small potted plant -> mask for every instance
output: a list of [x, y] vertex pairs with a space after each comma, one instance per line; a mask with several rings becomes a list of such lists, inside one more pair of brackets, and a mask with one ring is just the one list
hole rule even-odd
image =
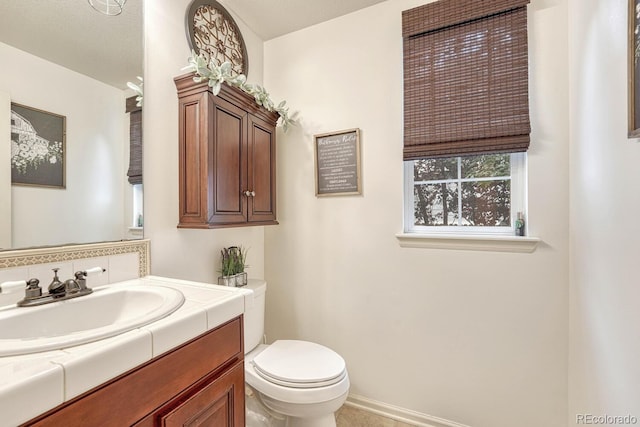
[[244, 271], [247, 266], [246, 261], [247, 250], [241, 246], [232, 246], [232, 247], [221, 249], [221, 268], [220, 270], [221, 276], [218, 277], [218, 284], [224, 286], [241, 287], [247, 285], [247, 273]]

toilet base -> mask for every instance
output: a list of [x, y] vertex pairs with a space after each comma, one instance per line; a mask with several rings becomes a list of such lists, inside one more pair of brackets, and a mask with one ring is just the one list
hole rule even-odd
[[285, 416], [285, 427], [336, 427], [335, 412], [342, 406], [346, 399], [348, 393], [345, 393], [337, 398], [324, 402], [309, 404], [295, 404], [282, 402], [271, 398], [270, 397], [258, 392], [258, 396], [263, 404], [272, 411]]
[[333, 413], [313, 418], [299, 418], [288, 416], [286, 422], [286, 427], [336, 427], [335, 415]]

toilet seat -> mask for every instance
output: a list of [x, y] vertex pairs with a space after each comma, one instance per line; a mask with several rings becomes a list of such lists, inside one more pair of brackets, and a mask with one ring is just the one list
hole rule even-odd
[[[324, 381], [300, 382], [300, 378], [295, 381], [279, 380], [269, 375], [259, 372], [254, 361], [260, 354], [267, 352], [266, 356], [258, 360], [271, 358], [279, 354], [285, 344], [279, 344], [275, 347], [275, 351], [271, 353], [270, 348], [278, 342], [271, 345], [260, 345], [245, 356], [245, 379], [248, 384], [260, 393], [283, 402], [295, 404], [314, 404], [326, 402], [346, 396], [348, 392], [350, 383], [346, 369], [339, 373], [331, 375], [326, 375]], [[283, 378], [291, 375], [280, 375], [276, 372], [277, 376]], [[290, 360], [296, 356], [283, 356]], [[298, 354], [299, 359], [301, 354], [293, 352], [292, 354]], [[326, 379], [327, 376], [334, 378]], [[307, 379], [311, 376], [307, 375]]]
[[327, 386], [337, 383], [346, 376], [346, 365], [344, 359], [332, 350], [319, 344], [311, 342], [292, 340], [280, 340], [275, 342], [254, 358], [252, 362], [257, 373], [266, 380], [285, 387], [300, 388], [311, 388]]

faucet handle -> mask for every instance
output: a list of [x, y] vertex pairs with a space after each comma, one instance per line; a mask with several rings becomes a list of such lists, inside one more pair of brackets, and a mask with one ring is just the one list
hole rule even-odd
[[83, 290], [83, 289], [76, 279], [69, 279], [64, 282], [64, 287], [66, 295], [67, 294], [74, 294], [79, 292]]
[[97, 275], [106, 272], [106, 269], [105, 269], [101, 267], [95, 267], [85, 270], [77, 271], [74, 275], [76, 279], [83, 279], [89, 276]]
[[27, 282], [24, 280], [19, 280], [17, 281], [12, 281], [0, 282], [0, 294], [4, 294], [14, 292], [25, 289]]
[[42, 294], [42, 289], [39, 285], [39, 280], [35, 278], [32, 278], [26, 282], [27, 286], [25, 290], [25, 298], [33, 298], [40, 297]]

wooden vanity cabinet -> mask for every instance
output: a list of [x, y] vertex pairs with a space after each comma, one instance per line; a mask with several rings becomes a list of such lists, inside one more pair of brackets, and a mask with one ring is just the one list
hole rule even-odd
[[27, 423], [23, 426], [52, 427], [84, 427], [88, 426], [115, 427], [133, 426], [138, 427], [200, 426], [217, 427], [243, 427], [245, 423], [244, 359], [242, 325], [242, 318], [238, 317], [191, 341], [70, 401]]
[[179, 228], [218, 228], [225, 227], [276, 224], [276, 123], [279, 116], [257, 105], [253, 97], [236, 88], [223, 84], [219, 94], [215, 97], [206, 82], [194, 83], [192, 73], [175, 78], [179, 101]]

